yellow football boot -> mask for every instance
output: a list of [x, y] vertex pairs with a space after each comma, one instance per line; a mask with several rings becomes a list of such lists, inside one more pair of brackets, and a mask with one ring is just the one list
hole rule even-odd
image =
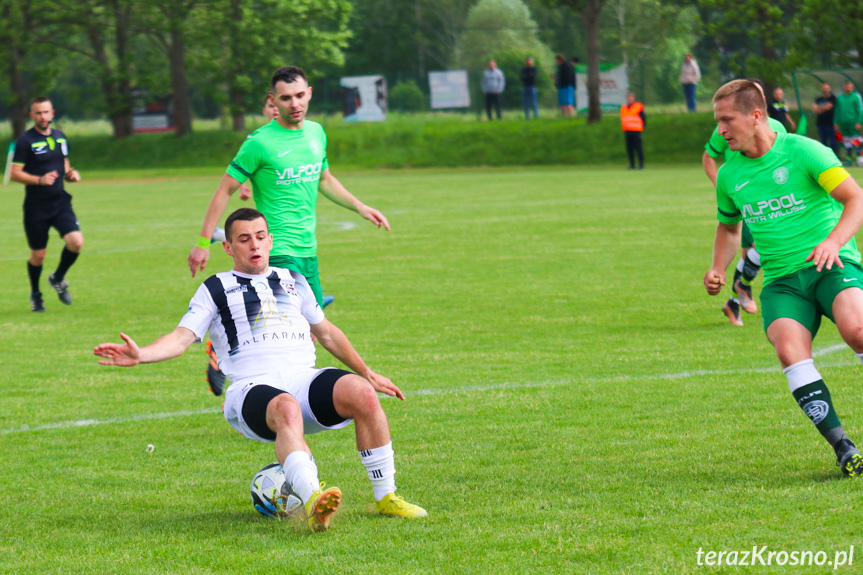
[[321, 490], [314, 493], [305, 504], [305, 508], [308, 518], [308, 525], [313, 532], [322, 532], [327, 530], [330, 526], [334, 514], [340, 503], [342, 494], [338, 487], [332, 487], [324, 489], [324, 485], [322, 482]]
[[393, 516], [411, 519], [426, 517], [428, 514], [426, 510], [418, 506], [409, 503], [403, 498], [394, 493], [390, 493], [381, 500], [376, 503], [377, 512], [386, 516]]

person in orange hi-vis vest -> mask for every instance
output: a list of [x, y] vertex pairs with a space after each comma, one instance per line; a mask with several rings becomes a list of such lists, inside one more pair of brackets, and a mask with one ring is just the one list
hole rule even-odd
[[629, 158], [629, 170], [635, 170], [635, 156], [637, 153], [638, 159], [638, 169], [643, 169], [644, 165], [644, 161], [642, 141], [642, 133], [646, 124], [646, 118], [643, 104], [636, 101], [635, 93], [627, 93], [627, 104], [623, 105], [620, 110], [621, 124], [625, 137], [627, 154]]

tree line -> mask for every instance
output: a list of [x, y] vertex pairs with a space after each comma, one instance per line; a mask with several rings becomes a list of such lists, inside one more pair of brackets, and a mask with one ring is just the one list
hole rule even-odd
[[48, 93], [89, 117], [108, 117], [116, 138], [130, 136], [136, 94], [171, 95], [176, 134], [190, 133], [195, 115], [223, 114], [235, 130], [245, 130], [245, 113], [259, 109], [271, 71], [284, 64], [300, 64], [323, 91], [337, 94], [339, 75], [385, 74], [392, 88], [415, 87], [418, 94], [427, 93], [427, 72], [461, 67], [478, 73], [489, 58], [497, 59], [516, 94], [518, 69], [529, 55], [545, 73], [542, 80], [550, 96], [554, 53], [580, 57], [588, 69], [589, 121], [600, 120], [598, 73], [601, 62], [627, 63], [631, 86], [652, 102], [680, 100], [678, 77], [682, 55], [693, 52], [705, 75], [704, 85], [712, 88], [733, 76], [758, 76], [770, 83], [780, 83], [796, 68], [863, 66], [863, 3], [833, 0], [611, 0], [0, 0], [0, 33], [5, 45], [0, 52], [0, 94], [15, 137], [25, 129], [30, 98]]

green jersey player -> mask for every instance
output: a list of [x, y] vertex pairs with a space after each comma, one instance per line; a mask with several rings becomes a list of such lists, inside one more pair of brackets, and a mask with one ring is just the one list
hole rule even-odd
[[[757, 312], [757, 306], [752, 295], [752, 283], [761, 269], [760, 256], [754, 245], [751, 233], [748, 227], [744, 222], [741, 234], [741, 254], [736, 267], [732, 284], [732, 294], [724, 304], [722, 310], [732, 325], [743, 326], [740, 312], [741, 308], [748, 313], [753, 314]], [[702, 164], [706, 174], [715, 188], [718, 169], [716, 160], [721, 158], [726, 162], [731, 155], [738, 153], [730, 151], [727, 141], [719, 133], [716, 127], [705, 147], [702, 159]], [[783, 123], [768, 117], [768, 124], [775, 133], [787, 133]], [[759, 88], [761, 84], [752, 80]]]
[[725, 272], [738, 247], [742, 219], [747, 223], [760, 250], [765, 274], [765, 285], [760, 296], [766, 335], [775, 349], [794, 399], [833, 448], [842, 471], [850, 477], [863, 474], [863, 456], [844, 432], [827, 387], [812, 360], [812, 342], [825, 315], [835, 323], [842, 338], [863, 361], [863, 269], [854, 236], [863, 223], [863, 191], [840, 164], [830, 149], [809, 138], [772, 132], [766, 121], [766, 108], [763, 98], [751, 80], [735, 80], [722, 87], [714, 96], [714, 113], [720, 133], [736, 153], [719, 171], [717, 182], [718, 222], [713, 251], [713, 263], [703, 279], [708, 294], [717, 295], [725, 283]]
[[305, 119], [313, 92], [302, 69], [290, 66], [278, 69], [271, 78], [272, 99], [279, 113], [276, 119], [258, 130], [244, 142], [219, 185], [208, 207], [198, 244], [190, 253], [189, 264], [192, 274], [205, 269], [209, 256], [208, 250], [210, 238], [232, 195], [247, 179], [251, 179], [255, 192], [256, 207], [265, 214], [270, 224], [275, 243], [271, 259], [274, 265], [291, 269], [305, 276], [312, 287], [318, 301], [322, 303], [316, 257], [316, 205], [318, 191], [340, 206], [355, 211], [379, 227], [389, 228], [388, 220], [378, 211], [364, 204], [346, 190], [330, 172], [326, 154], [326, 136], [320, 124]]

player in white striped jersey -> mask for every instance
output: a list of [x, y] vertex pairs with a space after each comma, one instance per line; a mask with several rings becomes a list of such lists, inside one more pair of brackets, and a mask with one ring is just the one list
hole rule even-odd
[[[336, 487], [325, 489], [318, 479], [318, 469], [303, 434], [345, 427], [354, 420], [359, 453], [373, 486], [379, 514], [416, 519], [427, 515], [426, 511], [396, 495], [394, 456], [387, 419], [375, 392], [405, 399], [400, 389], [387, 378], [369, 369], [342, 331], [326, 319], [303, 275], [288, 270], [268, 267], [272, 238], [262, 213], [246, 207], [231, 214], [225, 222], [226, 238], [224, 249], [234, 260], [233, 270], [211, 276], [199, 288], [178, 328], [140, 349], [128, 335], [121, 333], [124, 344], [105, 343], [93, 348], [102, 365], [128, 366], [162, 361], [182, 355], [192, 343], [201, 342], [208, 330], [220, 357], [219, 366], [233, 382], [227, 391], [223, 414], [232, 427], [250, 439], [275, 442], [275, 453], [293, 489], [304, 500], [312, 531], [327, 530], [342, 496]], [[333, 368], [316, 369], [312, 332], [320, 344], [355, 373]]]

